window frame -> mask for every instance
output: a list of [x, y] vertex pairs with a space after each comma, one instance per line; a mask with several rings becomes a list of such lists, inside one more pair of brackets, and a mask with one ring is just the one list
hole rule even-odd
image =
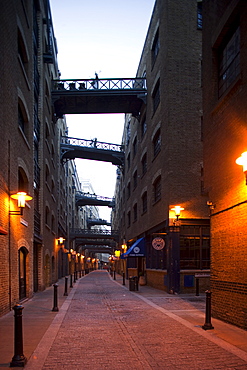
[[218, 60], [219, 64], [218, 77], [218, 94], [220, 98], [234, 82], [240, 74], [240, 28], [238, 24], [232, 33], [228, 36], [227, 40], [218, 51]]

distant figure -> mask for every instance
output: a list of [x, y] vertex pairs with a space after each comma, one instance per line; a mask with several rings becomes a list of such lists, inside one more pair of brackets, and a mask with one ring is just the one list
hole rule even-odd
[[97, 148], [97, 138], [96, 138], [92, 139], [92, 140], [90, 145], [96, 148]]
[[91, 84], [94, 89], [98, 89], [98, 83], [99, 77], [98, 79], [98, 75], [95, 71], [95, 80], [92, 81]]

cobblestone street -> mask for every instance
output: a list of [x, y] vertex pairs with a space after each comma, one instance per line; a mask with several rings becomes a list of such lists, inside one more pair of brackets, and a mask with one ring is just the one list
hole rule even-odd
[[[159, 295], [150, 295], [130, 292], [127, 287], [123, 286], [112, 279], [106, 271], [94, 271], [79, 280], [77, 286], [72, 290], [29, 361], [25, 368], [30, 369], [135, 369], [178, 369], [182, 370], [247, 369], [247, 353], [212, 334], [213, 331], [204, 331], [200, 326], [203, 322], [203, 312], [199, 310], [203, 303], [199, 301], [199, 309], [193, 306], [193, 299], [189, 302], [169, 295], [161, 291]], [[191, 322], [193, 314], [197, 314], [198, 326]], [[186, 312], [187, 319], [183, 318]]]

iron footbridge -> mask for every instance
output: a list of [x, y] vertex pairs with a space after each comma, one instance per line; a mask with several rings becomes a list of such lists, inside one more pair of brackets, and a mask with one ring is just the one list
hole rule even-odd
[[110, 208], [112, 208], [115, 206], [115, 202], [114, 198], [109, 198], [101, 196], [94, 194], [77, 191], [75, 196], [76, 204], [77, 208], [79, 206], [91, 205], [98, 206], [106, 206]]
[[88, 218], [87, 220], [87, 224], [89, 228], [92, 226], [98, 225], [102, 225], [111, 226], [111, 223], [106, 220], [99, 218], [98, 219]]
[[124, 163], [124, 155], [123, 146], [121, 145], [103, 142], [97, 141], [97, 139], [89, 140], [64, 136], [62, 136], [60, 141], [61, 159], [73, 159], [78, 158], [95, 160], [99, 161], [110, 162], [114, 165], [122, 166]]
[[122, 78], [106, 79], [92, 78], [94, 79], [56, 80], [53, 81], [52, 92], [51, 91], [56, 117], [61, 118], [65, 114], [86, 114], [109, 113], [131, 113], [137, 117], [141, 109], [142, 104], [146, 102], [146, 97], [147, 91], [145, 78]]
[[70, 230], [70, 239], [81, 238], [103, 239], [109, 239], [118, 240], [119, 235], [119, 231], [117, 230], [97, 229], [85, 229], [75, 228]]

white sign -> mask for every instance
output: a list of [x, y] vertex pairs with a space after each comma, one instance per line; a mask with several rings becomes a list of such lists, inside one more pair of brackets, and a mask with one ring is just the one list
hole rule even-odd
[[152, 244], [153, 248], [157, 250], [162, 250], [164, 248], [165, 244], [165, 243], [164, 239], [157, 237], [153, 239]]

